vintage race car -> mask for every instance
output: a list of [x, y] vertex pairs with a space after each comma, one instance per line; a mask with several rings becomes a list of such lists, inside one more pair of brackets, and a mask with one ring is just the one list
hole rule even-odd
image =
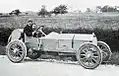
[[[41, 38], [38, 33], [41, 31], [38, 31], [39, 27], [37, 30], [37, 35], [34, 37], [28, 37], [23, 33], [23, 29], [15, 29], [11, 34], [8, 40], [8, 45], [6, 47], [6, 53], [10, 61], [15, 62], [13, 63], [18, 63], [24, 60], [25, 57], [30, 57], [32, 59], [36, 59], [40, 57], [43, 54], [49, 55], [49, 54], [57, 56], [59, 56], [63, 57], [63, 56], [67, 57], [71, 57], [75, 60], [77, 60], [80, 65], [87, 69], [93, 69], [97, 67], [102, 61], [106, 61], [110, 59], [111, 53], [112, 55], [110, 48], [105, 42], [101, 41], [97, 41], [96, 35], [94, 33], [90, 34], [69, 34], [65, 33], [61, 34], [54, 32], [52, 32], [47, 35], [43, 32], [42, 33]], [[22, 38], [21, 35], [24, 35]]]

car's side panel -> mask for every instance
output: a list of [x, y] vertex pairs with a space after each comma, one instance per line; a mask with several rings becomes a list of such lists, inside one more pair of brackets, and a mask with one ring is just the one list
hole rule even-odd
[[62, 39], [58, 40], [59, 45], [58, 43], [58, 48], [57, 49], [61, 52], [72, 52], [73, 51], [72, 44], [72, 40], [67, 40]]
[[73, 46], [75, 50], [78, 50], [83, 43], [88, 42], [92, 42], [93, 38], [93, 35], [91, 34], [75, 34], [75, 36], [73, 40], [74, 42], [73, 41]]
[[49, 37], [45, 37], [41, 38], [42, 43], [41, 43], [43, 46], [43, 51], [48, 51], [63, 52], [76, 52], [76, 49], [77, 51], [80, 47], [80, 45], [86, 42], [94, 42], [92, 41], [93, 39], [93, 35], [92, 34], [86, 35], [88, 34], [60, 34], [55, 37], [57, 38], [55, 38], [52, 36]]
[[72, 40], [65, 40], [62, 39], [58, 40], [59, 46], [58, 44], [58, 48], [72, 48]]
[[31, 48], [35, 50], [38, 50], [39, 46], [39, 42], [40, 42], [38, 38], [32, 37], [26, 37], [25, 43], [28, 48]]
[[41, 41], [42, 43], [43, 51], [49, 51], [62, 52], [74, 52], [73, 48], [72, 47], [72, 40], [68, 40], [60, 39], [56, 40], [58, 39], [42, 39]]
[[42, 46], [44, 51], [52, 51], [57, 49], [58, 47], [58, 40], [56, 39], [43, 39], [41, 40], [42, 42]]
[[68, 35], [64, 34], [58, 34], [58, 35], [54, 37], [54, 34], [52, 33], [51, 32], [50, 36], [42, 37], [41, 40], [42, 43], [41, 43], [43, 46], [43, 51], [50, 51], [61, 52], [65, 52], [72, 51], [72, 40], [74, 36], [74, 34], [66, 34]]
[[75, 50], [79, 50], [79, 49], [82, 43], [83, 44], [84, 42], [88, 42], [88, 41], [76, 40], [74, 40], [74, 42], [73, 46]]

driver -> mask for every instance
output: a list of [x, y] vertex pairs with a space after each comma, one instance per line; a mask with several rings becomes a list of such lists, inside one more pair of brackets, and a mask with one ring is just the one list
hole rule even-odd
[[25, 33], [24, 37], [22, 38], [24, 38], [23, 41], [28, 42], [29, 42], [33, 39], [34, 33], [35, 33], [37, 28], [35, 23], [32, 21], [34, 20], [28, 19], [27, 23], [23, 30], [23, 33]]
[[32, 21], [34, 20], [28, 19], [26, 26], [24, 28], [24, 34], [25, 32], [26, 36], [31, 37], [34, 35], [36, 27], [35, 23]]

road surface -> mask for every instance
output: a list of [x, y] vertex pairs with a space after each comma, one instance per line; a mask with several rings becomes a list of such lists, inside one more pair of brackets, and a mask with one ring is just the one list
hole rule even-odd
[[20, 63], [14, 63], [10, 62], [8, 58], [5, 56], [0, 56], [0, 76], [119, 76], [119, 66], [111, 65], [101, 65], [97, 68], [93, 70], [84, 69], [84, 68], [79, 65], [78, 65], [74, 63], [70, 63], [56, 62], [53, 61], [53, 63], [50, 59], [49, 61], [47, 60], [40, 60], [42, 59], [34, 61], [33, 61], [29, 59], [26, 59], [24, 62]]

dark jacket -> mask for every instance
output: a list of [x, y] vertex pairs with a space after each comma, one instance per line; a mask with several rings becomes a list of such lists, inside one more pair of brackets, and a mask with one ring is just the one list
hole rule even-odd
[[28, 24], [24, 27], [24, 33], [28, 36], [32, 36], [33, 29], [31, 25], [30, 27]]

